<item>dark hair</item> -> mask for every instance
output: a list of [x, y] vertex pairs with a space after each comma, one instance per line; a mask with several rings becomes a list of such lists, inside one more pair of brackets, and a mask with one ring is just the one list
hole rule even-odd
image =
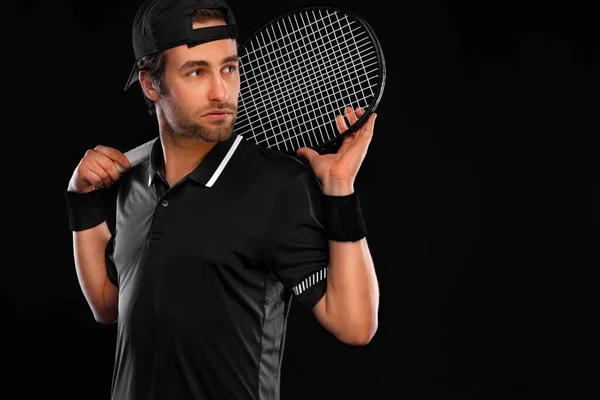
[[[164, 78], [164, 74], [166, 63], [166, 57], [162, 52], [161, 52], [143, 57], [137, 61], [138, 70], [147, 72], [149, 77], [158, 93], [162, 95], [166, 92]], [[208, 21], [216, 20], [227, 21], [225, 13], [219, 9], [196, 9], [192, 15], [192, 23], [202, 23]], [[154, 102], [149, 99], [142, 90], [141, 92], [148, 112], [152, 115], [156, 115], [154, 104]]]

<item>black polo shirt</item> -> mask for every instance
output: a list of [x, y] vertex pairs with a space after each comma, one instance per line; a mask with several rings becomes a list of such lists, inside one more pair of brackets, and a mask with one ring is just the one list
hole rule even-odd
[[119, 312], [115, 363], [112, 388], [112, 400], [214, 400], [279, 399], [280, 374], [288, 313], [294, 298], [311, 309], [325, 293], [329, 255], [327, 238], [324, 231], [320, 197], [322, 188], [310, 167], [289, 155], [262, 147], [234, 133], [231, 138], [216, 145], [197, 168], [171, 188], [157, 168], [163, 157], [160, 140], [156, 139], [146, 159], [123, 176], [118, 190], [114, 234], [105, 250], [109, 277], [119, 288]]

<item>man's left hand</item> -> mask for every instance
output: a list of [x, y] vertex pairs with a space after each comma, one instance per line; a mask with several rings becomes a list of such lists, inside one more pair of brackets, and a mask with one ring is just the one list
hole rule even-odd
[[[316, 176], [321, 181], [323, 194], [333, 196], [342, 196], [352, 194], [354, 190], [354, 181], [366, 154], [373, 135], [374, 125], [377, 114], [373, 113], [360, 129], [344, 138], [336, 153], [322, 155], [310, 147], [302, 147], [297, 150], [297, 155], [307, 159]], [[344, 115], [336, 116], [336, 125], [341, 134], [348, 129], [347, 119], [351, 126], [364, 114], [364, 108], [358, 107], [354, 110], [348, 105], [344, 110]]]

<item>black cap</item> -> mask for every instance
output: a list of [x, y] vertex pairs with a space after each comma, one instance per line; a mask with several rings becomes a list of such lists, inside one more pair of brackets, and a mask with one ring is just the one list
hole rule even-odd
[[[186, 44], [190, 47], [211, 41], [220, 39], [237, 37], [237, 31], [234, 17], [229, 7], [224, 0], [147, 0], [140, 7], [134, 19], [132, 31], [132, 40], [135, 58], [135, 62], [124, 89], [127, 90], [132, 84], [138, 80], [138, 74], [137, 61], [142, 57], [181, 45]], [[194, 10], [199, 8], [212, 9], [220, 9], [225, 13], [227, 25], [216, 26], [196, 29], [192, 29], [192, 15]]]

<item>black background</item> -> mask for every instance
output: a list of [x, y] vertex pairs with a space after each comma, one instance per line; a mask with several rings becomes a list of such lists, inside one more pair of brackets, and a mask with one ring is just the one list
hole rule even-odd
[[[531, 399], [552, 395], [571, 399], [598, 396], [598, 290], [598, 146], [600, 38], [592, 1], [551, 2], [533, 1], [412, 1], [400, 2], [330, 1], [323, 4], [355, 11], [371, 24], [382, 43], [389, 69], [372, 143], [355, 184], [361, 198], [381, 292], [379, 331], [367, 347], [350, 347], [334, 340], [299, 303], [292, 308], [283, 366], [282, 399]], [[132, 65], [131, 23], [139, 2], [96, 1], [20, 1], [20, 20], [4, 39], [5, 83], [4, 129], [5, 183], [4, 215], [9, 219], [5, 229], [2, 302], [8, 315], [3, 317], [3, 391], [16, 390], [11, 398], [34, 398], [34, 393], [61, 399], [109, 399], [116, 326], [96, 323], [77, 283], [63, 192], [73, 171], [86, 150], [100, 144], [127, 150], [154, 136], [156, 122], [146, 113], [138, 90], [122, 91]], [[279, 13], [315, 2], [231, 1], [242, 38]], [[5, 26], [15, 22], [6, 14]]]

